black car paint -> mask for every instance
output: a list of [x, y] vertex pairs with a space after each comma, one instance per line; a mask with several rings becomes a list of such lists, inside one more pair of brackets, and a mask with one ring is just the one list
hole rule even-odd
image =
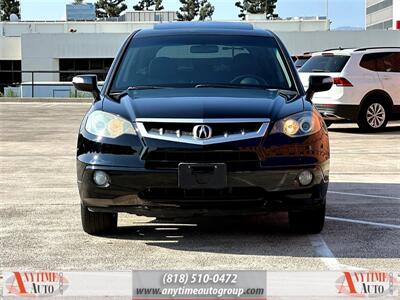
[[[294, 138], [281, 134], [269, 135], [275, 122], [287, 116], [300, 112], [314, 110], [312, 103], [308, 100], [294, 66], [286, 49], [278, 37], [268, 31], [254, 30], [194, 29], [187, 30], [204, 34], [251, 34], [276, 38], [294, 79], [298, 95], [290, 100], [276, 90], [208, 88], [186, 88], [130, 91], [118, 101], [108, 95], [112, 79], [127, 45], [137, 36], [160, 34], [180, 34], [181, 30], [145, 30], [136, 32], [129, 37], [118, 54], [110, 70], [100, 96], [100, 100], [95, 102], [82, 122], [78, 139], [77, 162], [78, 185], [83, 203], [93, 211], [123, 211], [152, 216], [166, 216], [172, 209], [172, 215], [180, 215], [180, 208], [185, 207], [188, 214], [211, 214], [210, 210], [218, 208], [226, 213], [248, 214], [249, 205], [253, 214], [276, 208], [287, 210], [302, 210], [324, 204], [329, 178], [329, 147], [328, 134], [324, 125], [318, 133], [311, 136]], [[229, 188], [241, 188], [251, 193], [254, 186], [259, 187], [263, 190], [263, 197], [257, 197], [251, 201], [230, 201], [239, 205], [240, 209], [233, 212], [226, 205], [218, 206], [218, 200], [211, 204], [205, 199], [187, 197], [193, 201], [182, 203], [181, 199], [151, 199], [143, 194], [149, 189], [165, 189], [173, 194], [177, 187], [177, 169], [150, 169], [146, 167], [146, 153], [161, 150], [166, 151], [179, 151], [210, 152], [233, 151], [237, 152], [250, 151], [256, 153], [258, 161], [239, 170], [228, 172]], [[88, 114], [96, 110], [101, 110], [116, 114], [132, 122], [137, 118], [267, 118], [271, 120], [267, 135], [261, 138], [204, 146], [178, 143], [124, 135], [114, 139], [96, 137], [86, 131], [84, 125]], [[111, 186], [107, 188], [99, 187], [94, 184], [92, 177], [93, 170], [106, 170], [111, 178]], [[314, 170], [314, 181], [310, 186], [302, 187], [296, 181], [297, 172], [304, 169]], [[163, 207], [164, 202], [174, 203], [177, 207]]]

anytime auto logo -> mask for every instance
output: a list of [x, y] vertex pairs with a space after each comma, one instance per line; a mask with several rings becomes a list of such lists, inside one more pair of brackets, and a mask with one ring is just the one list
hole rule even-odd
[[353, 272], [343, 272], [343, 276], [340, 276], [336, 282], [336, 285], [338, 293], [345, 296], [370, 297], [379, 297], [387, 295], [390, 296], [394, 296], [396, 291], [398, 291], [398, 280], [393, 273], [384, 272], [366, 271], [355, 271]]
[[63, 274], [64, 273], [50, 272], [14, 272], [7, 278], [5, 278], [5, 296], [9, 295], [24, 296], [49, 296], [62, 295], [63, 293], [68, 287], [69, 282]]

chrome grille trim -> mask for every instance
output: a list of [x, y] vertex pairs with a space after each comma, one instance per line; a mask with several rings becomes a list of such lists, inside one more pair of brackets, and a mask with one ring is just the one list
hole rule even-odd
[[215, 118], [205, 119], [195, 119], [173, 118], [137, 118], [136, 121], [138, 123], [145, 123], [149, 122], [156, 123], [191, 123], [202, 124], [209, 123], [207, 124], [218, 123], [269, 123], [271, 119], [253, 118], [233, 118], [219, 119]]
[[[268, 119], [253, 118], [223, 119], [177, 119], [155, 118], [138, 118], [136, 121], [137, 128], [141, 137], [173, 142], [200, 145], [207, 145], [237, 141], [264, 137], [269, 127], [270, 120]], [[146, 122], [153, 123], [174, 123], [199, 124], [221, 124], [254, 123], [261, 123], [260, 127], [257, 131], [247, 132], [243, 132], [236, 134], [214, 136], [209, 139], [205, 140], [196, 139], [192, 136], [168, 133], [164, 132], [161, 134], [152, 133], [148, 132], [145, 126]]]

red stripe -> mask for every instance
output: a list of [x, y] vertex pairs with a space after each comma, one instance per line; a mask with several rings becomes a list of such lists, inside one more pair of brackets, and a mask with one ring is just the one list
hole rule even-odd
[[163, 297], [155, 298], [149, 298], [143, 297], [139, 298], [137, 297], [133, 297], [132, 300], [157, 300], [168, 299], [187, 300], [211, 300], [215, 299], [222, 300], [266, 300], [267, 298], [268, 297], [262, 298], [248, 298], [240, 297], [232, 298], [218, 297], [198, 298], [186, 298], [178, 296], [174, 297], [170, 296], [171, 297], [161, 296]]

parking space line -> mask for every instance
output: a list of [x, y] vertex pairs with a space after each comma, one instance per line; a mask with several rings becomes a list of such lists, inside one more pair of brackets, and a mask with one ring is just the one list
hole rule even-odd
[[335, 194], [343, 195], [356, 196], [366, 197], [373, 198], [389, 199], [392, 200], [400, 200], [400, 198], [398, 197], [385, 196], [379, 195], [364, 194], [354, 193], [341, 192], [333, 191], [328, 191], [328, 193]]
[[326, 219], [331, 220], [344, 222], [360, 224], [376, 226], [381, 227], [383, 227], [395, 229], [400, 229], [400, 225], [389, 224], [383, 223], [372, 222], [360, 220], [350, 219], [343, 218], [333, 217], [326, 216]]
[[313, 248], [315, 253], [321, 260], [330, 271], [347, 270], [364, 270], [364, 268], [362, 268], [341, 264], [334, 255], [322, 237], [323, 236], [319, 234], [317, 235], [309, 235], [309, 239]]
[[316, 255], [320, 257], [321, 261], [327, 266], [329, 270], [339, 270], [341, 269], [341, 265], [327, 245], [321, 235], [310, 235], [309, 237], [311, 244], [314, 249]]

